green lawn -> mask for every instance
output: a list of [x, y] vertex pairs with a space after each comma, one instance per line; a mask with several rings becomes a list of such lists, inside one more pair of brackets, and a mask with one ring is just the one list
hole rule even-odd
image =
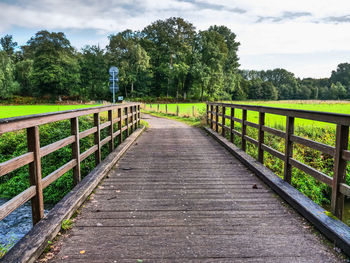
[[36, 114], [43, 113], [61, 111], [76, 109], [83, 108], [88, 108], [98, 106], [100, 105], [0, 105], [0, 118], [6, 118], [19, 116]]
[[[246, 101], [234, 101], [233, 104], [240, 104], [257, 105], [273, 107], [306, 110], [350, 114], [350, 102], [342, 101], [316, 101], [312, 100], [312, 101]], [[194, 105], [196, 113], [205, 113], [206, 107], [206, 103], [180, 103], [178, 104], [168, 104], [168, 113], [176, 113], [176, 108], [179, 104], [179, 111], [180, 115], [185, 115], [192, 116], [192, 108]], [[271, 114], [266, 114], [266, 125], [273, 127], [283, 128], [285, 122], [285, 117]], [[302, 119], [296, 119], [295, 126], [308, 126], [313, 127], [334, 128], [336, 125]], [[248, 120], [252, 122], [258, 123], [258, 113], [253, 111], [248, 111]], [[157, 111], [157, 104], [152, 104], [152, 109], [150, 108], [150, 104], [146, 104], [148, 110]], [[165, 104], [159, 104], [159, 108], [161, 112], [165, 112]], [[241, 118], [241, 110], [236, 109], [235, 114], [236, 117]], [[230, 114], [229, 110], [228, 108], [226, 114]]]

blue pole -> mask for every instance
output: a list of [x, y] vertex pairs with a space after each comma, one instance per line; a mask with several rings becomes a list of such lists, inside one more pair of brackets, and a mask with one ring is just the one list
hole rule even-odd
[[115, 104], [115, 83], [114, 70], [113, 73], [113, 104]]

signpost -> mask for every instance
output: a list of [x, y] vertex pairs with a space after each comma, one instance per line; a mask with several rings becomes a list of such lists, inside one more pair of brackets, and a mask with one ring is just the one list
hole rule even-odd
[[110, 80], [110, 90], [113, 94], [113, 104], [115, 104], [115, 94], [119, 89], [118, 85], [117, 83], [119, 79], [118, 76], [119, 71], [117, 67], [113, 66], [109, 68]]

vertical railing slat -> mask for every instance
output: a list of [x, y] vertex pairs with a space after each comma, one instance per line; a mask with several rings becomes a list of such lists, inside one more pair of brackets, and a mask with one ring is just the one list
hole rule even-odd
[[231, 113], [230, 128], [230, 140], [233, 144], [234, 142], [234, 132], [233, 134], [234, 126], [234, 119], [233, 121], [235, 111], [234, 107], [229, 108], [231, 109]]
[[265, 124], [265, 113], [263, 112], [259, 112], [259, 122], [258, 139], [258, 161], [263, 164], [264, 164], [264, 151], [262, 148], [262, 144], [264, 144], [264, 132], [262, 129], [262, 128]]
[[140, 109], [140, 105], [136, 106], [138, 107], [138, 125], [140, 125], [141, 115]]
[[130, 136], [129, 135], [129, 126], [128, 128], [129, 124], [129, 118], [128, 113], [129, 115], [128, 108], [129, 107], [125, 107], [124, 109], [126, 117], [125, 120], [125, 124], [127, 128], [126, 129], [126, 137]]
[[222, 136], [225, 137], [225, 116], [226, 108], [224, 105], [222, 108]]
[[98, 113], [94, 113], [94, 125], [97, 129], [97, 130], [94, 135], [94, 144], [97, 145], [97, 150], [95, 153], [95, 164], [98, 165], [101, 161], [101, 152], [100, 135], [100, 114]]
[[342, 219], [344, 206], [344, 195], [340, 193], [339, 189], [340, 183], [345, 183], [346, 169], [347, 164], [346, 161], [342, 159], [342, 154], [343, 150], [348, 150], [349, 130], [349, 126], [339, 125], [338, 123], [336, 130], [336, 134], [335, 155], [334, 164], [333, 183], [332, 188], [331, 209], [333, 214], [340, 219]]
[[34, 225], [40, 221], [44, 216], [44, 207], [43, 198], [42, 179], [41, 168], [40, 145], [40, 138], [38, 125], [33, 127], [27, 128], [27, 135], [28, 151], [34, 153], [34, 161], [29, 164], [29, 168], [30, 184], [36, 187], [36, 195], [31, 199], [33, 223]]
[[118, 125], [118, 129], [120, 132], [118, 136], [118, 147], [122, 142], [122, 109], [120, 108], [118, 108], [118, 119], [119, 117]]
[[241, 142], [241, 148], [244, 152], [246, 149], [246, 141], [245, 137], [246, 133], [246, 125], [245, 121], [247, 120], [247, 111], [248, 110], [244, 109], [242, 111], [242, 125]]
[[219, 111], [219, 107], [217, 104], [215, 107], [215, 115], [216, 121], [215, 125], [216, 123], [215, 127], [215, 131], [218, 132], [218, 130], [219, 124], [218, 126], [219, 120], [219, 114], [218, 116]]
[[131, 115], [130, 120], [131, 125], [130, 129], [131, 133], [133, 133], [134, 127], [133, 120], [134, 122], [134, 111], [132, 110], [134, 110], [133, 106], [130, 106], [130, 111]]
[[291, 136], [293, 135], [294, 131], [294, 117], [287, 116], [286, 121], [286, 126], [285, 145], [285, 151], [284, 170], [284, 180], [290, 184], [291, 184], [292, 171], [292, 167], [289, 160], [292, 158], [293, 154], [293, 143], [291, 140]]
[[213, 105], [210, 105], [210, 112], [211, 110], [210, 117], [210, 128], [213, 129], [213, 112], [214, 108]]
[[111, 123], [111, 125], [109, 129], [109, 134], [111, 138], [110, 142], [109, 143], [109, 149], [111, 153], [114, 149], [114, 135], [113, 137], [114, 129], [114, 125], [113, 110], [109, 110], [108, 113], [108, 119]]
[[75, 118], [71, 118], [71, 134], [75, 136], [75, 140], [73, 144], [72, 142], [71, 148], [72, 146], [72, 158], [77, 160], [77, 164], [73, 169], [73, 181], [74, 185], [77, 185], [81, 180], [80, 158], [80, 149], [79, 130], [79, 122], [78, 117], [73, 117]]

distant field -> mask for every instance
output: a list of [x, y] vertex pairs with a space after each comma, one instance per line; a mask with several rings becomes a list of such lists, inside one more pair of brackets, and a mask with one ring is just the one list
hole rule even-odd
[[69, 110], [83, 108], [88, 108], [98, 106], [100, 105], [0, 105], [0, 118], [6, 118], [19, 116], [36, 114], [52, 112]]
[[[242, 104], [257, 105], [273, 107], [295, 109], [317, 111], [339, 113], [346, 114], [350, 114], [350, 101], [317, 101], [313, 100], [311, 101], [240, 101], [236, 101], [231, 103], [238, 104]], [[168, 104], [168, 113], [176, 113], [176, 106], [179, 105], [179, 111], [180, 115], [192, 115], [192, 107], [194, 106], [197, 113], [205, 113], [206, 107], [206, 103], [181, 103], [177, 104]], [[285, 121], [285, 117], [271, 114], [266, 114], [266, 125], [273, 127], [277, 127], [284, 126]], [[334, 127], [334, 125], [325, 123], [301, 119], [296, 119], [295, 126], [307, 126], [330, 127]], [[248, 120], [257, 123], [258, 121], [258, 112], [248, 111]], [[159, 104], [160, 111], [165, 112], [165, 104]], [[236, 117], [241, 118], [241, 113], [240, 109], [235, 111]], [[157, 110], [157, 104], [152, 104], [152, 109], [153, 111]], [[147, 110], [150, 110], [150, 104], [147, 104]], [[230, 114], [228, 109], [226, 114]]]

